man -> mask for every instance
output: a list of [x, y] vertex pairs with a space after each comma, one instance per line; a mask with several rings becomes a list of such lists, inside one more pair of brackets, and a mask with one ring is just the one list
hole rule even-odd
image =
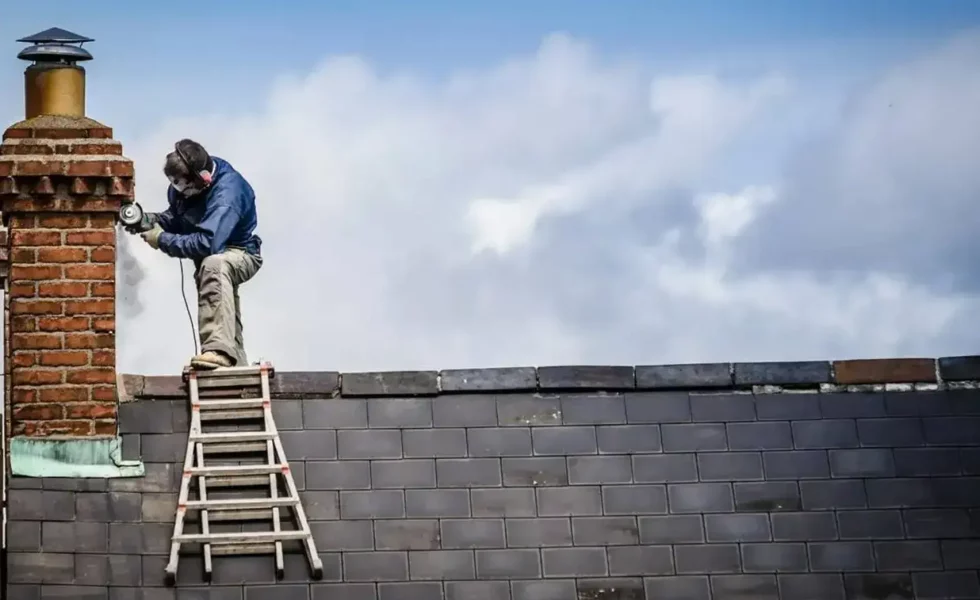
[[261, 240], [255, 233], [257, 218], [254, 192], [248, 182], [225, 160], [211, 155], [197, 142], [184, 138], [176, 143], [174, 151], [167, 155], [163, 171], [171, 183], [167, 192], [169, 208], [162, 212], [149, 214], [140, 236], [151, 246], [172, 257], [192, 259], [195, 266], [195, 280], [198, 290], [198, 325], [202, 353], [191, 360], [191, 368], [202, 369], [247, 365], [247, 360], [243, 344], [242, 325], [238, 287], [256, 274], [262, 265]]

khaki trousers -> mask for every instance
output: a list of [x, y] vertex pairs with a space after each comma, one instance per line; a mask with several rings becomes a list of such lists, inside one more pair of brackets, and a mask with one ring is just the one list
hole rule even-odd
[[205, 257], [196, 271], [195, 280], [198, 291], [198, 326], [202, 352], [218, 351], [230, 357], [237, 366], [248, 365], [243, 340], [243, 329], [238, 288], [256, 274], [262, 265], [264, 259], [237, 248], [230, 248], [221, 253]]

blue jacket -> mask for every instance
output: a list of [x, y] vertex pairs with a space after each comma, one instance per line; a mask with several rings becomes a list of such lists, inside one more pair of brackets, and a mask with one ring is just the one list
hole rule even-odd
[[215, 170], [211, 185], [201, 193], [187, 198], [170, 186], [167, 192], [169, 206], [167, 210], [157, 214], [160, 226], [164, 231], [159, 238], [159, 249], [169, 256], [192, 259], [197, 264], [207, 256], [223, 252], [229, 246], [242, 248], [255, 255], [260, 255], [261, 240], [254, 232], [257, 225], [257, 217], [254, 191], [248, 182], [225, 160], [212, 156]]

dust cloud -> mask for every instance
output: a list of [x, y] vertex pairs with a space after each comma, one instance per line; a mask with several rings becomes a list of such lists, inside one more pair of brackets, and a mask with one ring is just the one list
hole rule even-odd
[[122, 317], [136, 317], [145, 309], [140, 299], [139, 292], [140, 284], [145, 278], [145, 272], [143, 267], [132, 251], [130, 236], [121, 227], [117, 229], [117, 288], [116, 293], [117, 307]]

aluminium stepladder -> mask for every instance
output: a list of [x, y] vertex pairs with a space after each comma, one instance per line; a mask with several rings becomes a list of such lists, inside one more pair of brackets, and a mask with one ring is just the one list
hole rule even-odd
[[[200, 544], [203, 551], [205, 581], [211, 581], [213, 555], [275, 554], [276, 577], [282, 579], [284, 570], [283, 541], [297, 540], [302, 544], [314, 579], [322, 579], [323, 570], [301, 500], [273, 418], [271, 407], [270, 381], [275, 372], [271, 364], [262, 363], [252, 366], [223, 368], [207, 371], [184, 370], [184, 378], [187, 383], [190, 402], [190, 424], [173, 531], [169, 561], [165, 569], [167, 585], [175, 585], [181, 544]], [[211, 532], [211, 522], [241, 523], [255, 521], [271, 523], [271, 531]], [[282, 530], [282, 508], [291, 509], [298, 529]], [[188, 511], [195, 511], [199, 533], [184, 533], [185, 521]], [[216, 489], [235, 491], [236, 497], [229, 499], [208, 499], [208, 490]], [[243, 430], [228, 430], [231, 423], [259, 425], [261, 429]], [[196, 477], [197, 499], [189, 499], [191, 483]], [[285, 497], [279, 494], [279, 475], [284, 483]], [[205, 431], [204, 425], [222, 427], [220, 431]], [[242, 497], [249, 491], [253, 497]]]

